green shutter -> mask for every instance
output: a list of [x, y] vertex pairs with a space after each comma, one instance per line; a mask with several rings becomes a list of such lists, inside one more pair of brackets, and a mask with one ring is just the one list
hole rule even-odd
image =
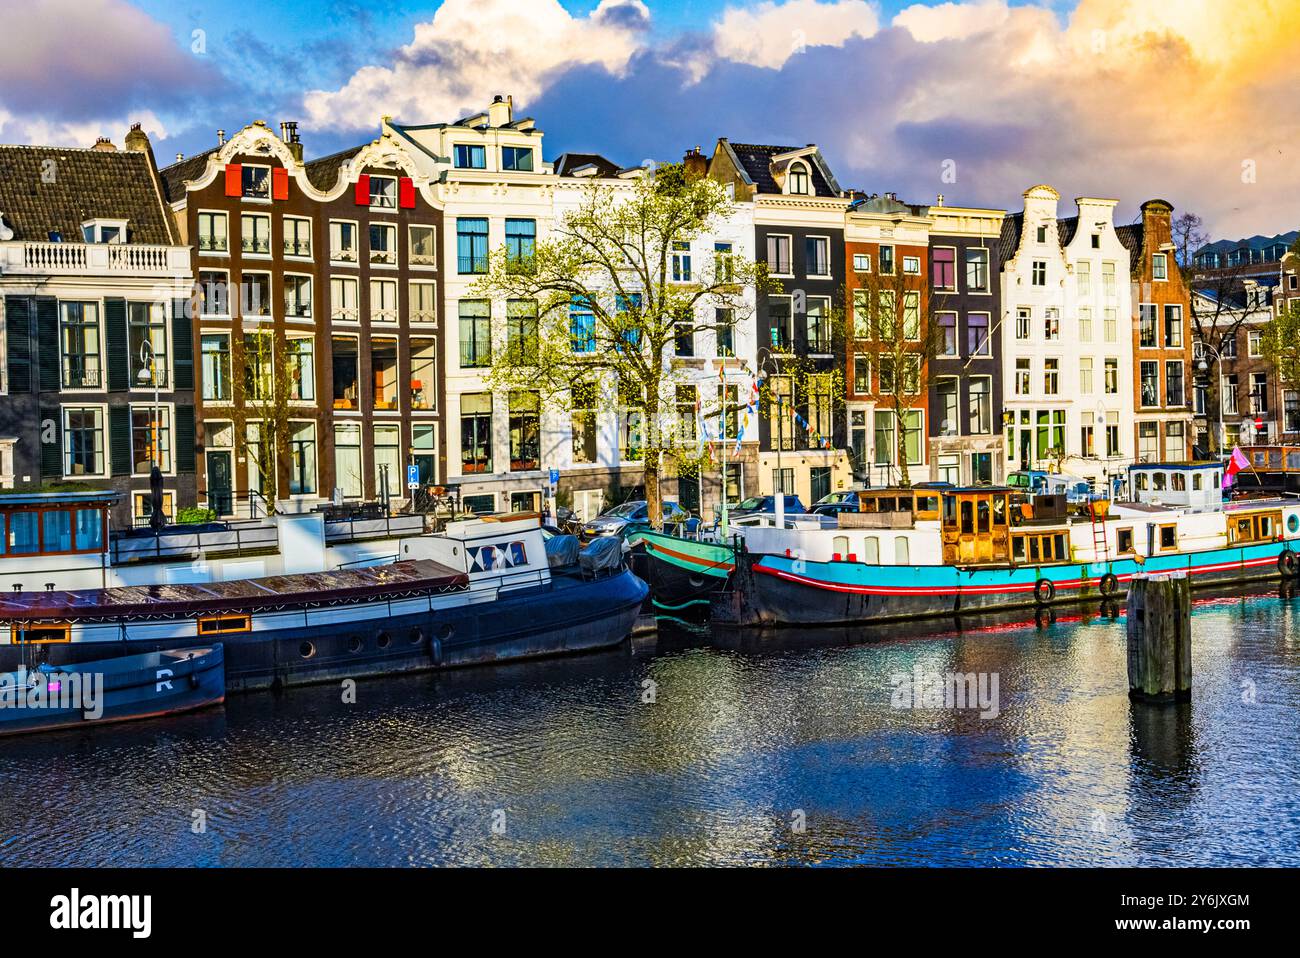
[[130, 389], [130, 364], [126, 302], [122, 299], [107, 299], [105, 303], [105, 320], [107, 353], [108, 389], [112, 392], [121, 392]]
[[8, 296], [5, 300], [6, 352], [8, 375], [8, 389], [11, 394], [32, 392], [31, 357], [31, 325], [33, 306], [31, 297]]
[[[55, 406], [40, 409], [37, 434], [41, 441], [40, 448], [40, 472], [43, 480], [56, 480], [62, 478], [63, 468], [63, 443], [62, 416], [60, 407]], [[45, 424], [48, 420], [54, 423], [52, 442], [44, 443]]]
[[189, 302], [184, 299], [175, 299], [173, 303], [173, 313], [171, 326], [172, 338], [174, 381], [173, 388], [177, 391], [192, 391], [194, 387], [193, 362], [193, 351], [191, 321], [188, 312]]
[[57, 298], [49, 297], [37, 297], [35, 305], [39, 369], [39, 392], [57, 392], [60, 386], [59, 310]]
[[195, 422], [193, 405], [176, 404], [175, 409], [175, 430], [176, 468], [178, 473], [190, 474], [195, 472]]
[[109, 432], [111, 464], [111, 475], [116, 476], [129, 476], [132, 472], [131, 409], [127, 406], [115, 406], [110, 408]]

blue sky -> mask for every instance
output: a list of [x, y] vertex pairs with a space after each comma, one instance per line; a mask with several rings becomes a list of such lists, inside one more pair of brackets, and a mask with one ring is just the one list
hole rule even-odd
[[[1017, 208], [1025, 188], [1046, 181], [1066, 196], [1120, 197], [1120, 219], [1131, 219], [1142, 201], [1157, 195], [1204, 215], [1217, 236], [1293, 229], [1300, 220], [1294, 156], [1300, 151], [1300, 113], [1293, 106], [1300, 70], [1291, 37], [1300, 35], [1300, 2], [1266, 0], [1239, 7], [1211, 0], [773, 0], [749, 4], [719, 0], [452, 0], [358, 5], [340, 0], [26, 0], [25, 12], [0, 35], [0, 141], [88, 144], [101, 134], [120, 142], [129, 122], [143, 122], [161, 162], [213, 146], [217, 127], [232, 131], [256, 119], [299, 121], [308, 156], [322, 155], [372, 137], [384, 112], [407, 122], [447, 122], [505, 92], [545, 130], [548, 158], [566, 149], [601, 151], [620, 162], [676, 158], [690, 145], [710, 146], [721, 135], [739, 141], [820, 145], [842, 184], [926, 203], [943, 191], [949, 202]], [[204, 31], [205, 49], [191, 49], [194, 30]], [[949, 160], [958, 172], [955, 183], [941, 177]]]

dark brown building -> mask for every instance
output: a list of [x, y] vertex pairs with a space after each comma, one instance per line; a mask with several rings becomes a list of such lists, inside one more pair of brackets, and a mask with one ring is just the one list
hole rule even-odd
[[441, 268], [438, 247], [443, 220], [426, 180], [388, 137], [307, 163], [294, 124], [282, 124], [279, 137], [259, 120], [209, 151], [162, 170], [162, 178], [185, 238], [195, 249], [194, 345], [199, 416], [199, 496], [223, 515], [259, 510], [262, 497], [307, 508], [335, 497], [355, 501], [407, 497], [406, 467], [416, 465], [423, 487], [445, 477], [443, 372], [439, 358]]

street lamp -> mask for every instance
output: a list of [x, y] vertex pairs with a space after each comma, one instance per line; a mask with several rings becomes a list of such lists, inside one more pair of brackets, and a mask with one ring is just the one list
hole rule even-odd
[[1225, 442], [1223, 415], [1222, 378], [1221, 362], [1222, 358], [1218, 349], [1201, 340], [1198, 344], [1198, 348], [1203, 352], [1197, 364], [1197, 370], [1205, 379], [1208, 389], [1208, 375], [1209, 365], [1204, 358], [1204, 352], [1207, 351], [1213, 354], [1217, 373], [1220, 380], [1220, 394], [1218, 404], [1218, 453], [1222, 455]]
[[[784, 436], [784, 397], [769, 385], [769, 396], [774, 397], [777, 403], [777, 435], [775, 444], [776, 448], [776, 474], [781, 484], [781, 490], [777, 489], [774, 481], [774, 494], [784, 495], [783, 478], [781, 467], [781, 453]], [[772, 375], [779, 375], [779, 366], [776, 359], [767, 347], [761, 346], [758, 349], [758, 368], [760, 372], [766, 372], [770, 362]]]

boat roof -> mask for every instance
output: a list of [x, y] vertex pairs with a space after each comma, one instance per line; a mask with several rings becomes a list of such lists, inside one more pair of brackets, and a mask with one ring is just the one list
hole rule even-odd
[[0, 509], [13, 506], [28, 506], [35, 505], [50, 507], [94, 504], [111, 505], [121, 498], [121, 492], [98, 490], [92, 491], [35, 493], [31, 492], [9, 493], [0, 494]]
[[343, 604], [430, 590], [455, 591], [468, 586], [468, 575], [431, 560], [408, 560], [381, 566], [218, 582], [163, 584], [49, 592], [23, 592], [0, 595], [0, 621], [28, 620], [109, 619], [143, 616], [173, 618], [225, 612], [252, 612], [290, 606]]

